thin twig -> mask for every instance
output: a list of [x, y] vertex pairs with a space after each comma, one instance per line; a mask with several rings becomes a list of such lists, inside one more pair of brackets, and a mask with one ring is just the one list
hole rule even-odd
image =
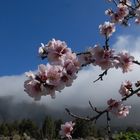
[[109, 50], [109, 38], [106, 34], [105, 39], [105, 49], [108, 50]]
[[140, 65], [140, 62], [136, 61], [134, 61], [132, 62], [138, 65]]
[[113, 3], [117, 6], [118, 5], [116, 1], [117, 0], [113, 0]]
[[66, 108], [67, 109], [65, 109], [68, 114], [74, 118], [83, 120], [88, 121], [90, 121], [90, 118], [84, 117], [79, 116], [74, 114], [70, 112], [70, 110]]
[[100, 113], [102, 111], [99, 111], [95, 106], [94, 108], [91, 102], [92, 101], [89, 101], [89, 104], [93, 111], [97, 112], [95, 113]]
[[79, 55], [86, 54], [84, 55], [89, 54], [90, 54], [90, 52], [86, 51], [88, 52], [84, 52], [76, 53], [77, 57]]
[[125, 101], [130, 97], [139, 92], [137, 91], [140, 91], [140, 88], [137, 89], [133, 91], [132, 89], [132, 92], [128, 95], [122, 98], [121, 101]]
[[94, 82], [93, 80], [94, 83], [98, 81], [99, 80], [103, 81], [101, 80], [103, 80], [103, 76], [106, 75], [107, 75], [108, 69], [106, 70], [101, 74], [99, 76]]
[[81, 67], [84, 67], [90, 65], [90, 64], [95, 62], [95, 60], [90, 60], [90, 61], [86, 63], [81, 65]]
[[[111, 104], [110, 106], [108, 106], [105, 110], [101, 111], [96, 115], [92, 117], [82, 117], [74, 114], [68, 109], [67, 108], [65, 109], [68, 114], [74, 118], [79, 119], [81, 119], [87, 121], [97, 121], [101, 116], [109, 111], [112, 106]], [[126, 101], [127, 99], [140, 91], [140, 88], [139, 88], [135, 90], [131, 90], [133, 91], [128, 95], [122, 98], [121, 101]]]

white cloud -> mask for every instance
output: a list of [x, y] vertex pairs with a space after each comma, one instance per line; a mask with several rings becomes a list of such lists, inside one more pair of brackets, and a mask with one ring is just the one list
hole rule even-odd
[[24, 94], [24, 82], [26, 78], [24, 74], [21, 75], [16, 75], [8, 76], [4, 76], [0, 77], [0, 97], [5, 96], [14, 96], [16, 101], [20, 100], [19, 101], [19, 102], [25, 99], [29, 100], [25, 97], [28, 96]]
[[[56, 98], [57, 99], [52, 99], [48, 96], [42, 97], [41, 101], [38, 102], [40, 103], [44, 103], [48, 106], [55, 108], [60, 108], [65, 109], [63, 108], [72, 106], [83, 107], [87, 107], [88, 105], [88, 101], [91, 100], [94, 104], [98, 106], [101, 105], [101, 106], [106, 104], [106, 102], [109, 98], [113, 98], [118, 99], [121, 97], [118, 92], [118, 90], [120, 87], [121, 82], [128, 80], [135, 82], [140, 79], [140, 66], [134, 65], [134, 69], [133, 71], [126, 74], [122, 74], [121, 70], [118, 70], [112, 69], [108, 71], [108, 75], [104, 77], [104, 79], [105, 80], [94, 83], [93, 82], [98, 76], [98, 75], [103, 72], [99, 69], [101, 68], [91, 66], [87, 69], [85, 69], [79, 72], [78, 77], [74, 82], [72, 86], [64, 89], [61, 93], [57, 93]], [[21, 101], [25, 100], [29, 101], [33, 101], [24, 91], [23, 84], [26, 78], [25, 75], [21, 74], [23, 75], [11, 76], [6, 76], [0, 77], [0, 96], [13, 95], [15, 96], [15, 100], [17, 101]], [[121, 50], [121, 48], [125, 49], [125, 48], [129, 50], [139, 61], [140, 59], [140, 46], [139, 48], [140, 41], [140, 37], [124, 36], [120, 36], [117, 38], [117, 42], [112, 46], [117, 50]], [[134, 98], [129, 99], [128, 103], [132, 103], [139, 102], [140, 99], [136, 97], [132, 97]]]

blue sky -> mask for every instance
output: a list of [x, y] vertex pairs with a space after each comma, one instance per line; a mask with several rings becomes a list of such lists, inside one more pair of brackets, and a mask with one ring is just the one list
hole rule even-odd
[[0, 50], [1, 48], [0, 55], [0, 76], [7, 75], [14, 75], [23, 73], [26, 71], [33, 70], [37, 69], [37, 65], [41, 63], [45, 63], [45, 61], [41, 61], [38, 56], [38, 48], [41, 42], [46, 43], [53, 38], [63, 40], [67, 42], [68, 46], [72, 48], [73, 50], [78, 52], [85, 50], [89, 46], [93, 45], [96, 43], [103, 43], [103, 38], [99, 34], [98, 25], [109, 19], [104, 15], [104, 12], [110, 5], [105, 2], [105, 0], [19, 0], [0, 0]]

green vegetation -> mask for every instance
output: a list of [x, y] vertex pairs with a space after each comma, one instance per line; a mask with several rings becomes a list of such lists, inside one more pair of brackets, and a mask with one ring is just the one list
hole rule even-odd
[[140, 140], [140, 132], [121, 132], [117, 135], [116, 136], [115, 140]]
[[[46, 116], [42, 122], [41, 124], [43, 125], [39, 126], [33, 121], [29, 119], [24, 119], [19, 121], [7, 122], [1, 122], [0, 125], [0, 140], [46, 140], [44, 139], [51, 140], [56, 140], [60, 139], [59, 132], [61, 128], [61, 124], [65, 123], [60, 119], [58, 120], [53, 120], [51, 117], [47, 116]], [[72, 132], [72, 137], [75, 139], [83, 138], [86, 140], [103, 140], [106, 136], [107, 138], [106, 129], [104, 128], [99, 128], [97, 129], [93, 123], [89, 123], [82, 120], [75, 120], [76, 125], [74, 127], [73, 134]], [[131, 127], [128, 127], [125, 131], [121, 132], [117, 131], [117, 132], [112, 133], [112, 140], [140, 140], [140, 133], [139, 129], [135, 129]]]

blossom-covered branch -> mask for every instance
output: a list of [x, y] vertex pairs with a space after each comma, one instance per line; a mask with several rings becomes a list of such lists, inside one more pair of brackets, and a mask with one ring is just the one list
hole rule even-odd
[[[110, 17], [110, 21], [106, 21], [102, 24], [99, 25], [99, 33], [103, 36], [104, 40], [104, 44], [102, 46], [99, 42], [84, 52], [78, 53], [73, 52], [67, 45], [65, 41], [58, 40], [54, 39], [45, 44], [41, 43], [41, 47], [39, 47], [39, 56], [43, 59], [47, 58], [48, 64], [46, 65], [42, 64], [38, 66], [38, 70], [36, 74], [32, 72], [26, 72], [26, 75], [28, 78], [24, 83], [25, 92], [30, 96], [36, 100], [40, 100], [42, 95], [43, 96], [49, 95], [53, 98], [55, 98], [56, 93], [62, 91], [66, 87], [71, 86], [73, 82], [77, 77], [78, 72], [84, 67], [89, 65], [98, 66], [104, 71], [99, 76], [94, 82], [99, 80], [103, 80], [103, 76], [107, 75], [108, 70], [112, 68], [121, 69], [123, 74], [132, 71], [132, 65], [135, 64], [140, 65], [140, 63], [130, 54], [126, 51], [123, 51], [116, 54], [116, 50], [112, 48], [109, 42], [113, 34], [116, 30], [116, 25], [118, 24], [128, 26], [130, 19], [134, 19], [136, 24], [140, 24], [140, 0], [106, 0], [111, 3], [111, 2], [115, 4], [115, 9], [107, 9], [104, 13]], [[122, 97], [119, 101], [110, 98], [107, 102], [108, 107], [102, 111], [93, 106], [89, 100], [89, 104], [92, 109], [97, 115], [90, 117], [82, 117], [74, 114], [68, 109], [66, 109], [67, 113], [71, 116], [78, 119], [82, 119], [88, 121], [97, 121], [102, 115], [106, 114], [107, 124], [107, 129], [110, 138], [110, 118], [109, 114], [112, 113], [119, 117], [126, 117], [129, 113], [130, 106], [123, 105], [123, 102], [135, 94], [140, 98], [140, 80], [135, 85], [136, 89], [132, 88], [132, 84], [130, 81], [126, 81], [121, 84], [119, 91]], [[60, 133], [61, 137], [71, 139], [71, 133], [75, 124], [75, 123], [71, 121], [62, 125]]]
[[[100, 109], [100, 111], [96, 109], [98, 108], [94, 107], [93, 106], [89, 100], [89, 104], [93, 111], [95, 111], [98, 115], [91, 117], [85, 118], [87, 119], [83, 118], [83, 117], [81, 118], [80, 117], [73, 114], [72, 115], [69, 109], [66, 109], [66, 110], [70, 116], [71, 114], [72, 116], [73, 117], [81, 119], [84, 119], [88, 121], [91, 121], [96, 120], [102, 115], [106, 112], [109, 111], [118, 116], [119, 117], [126, 117], [127, 113], [126, 115], [124, 114], [116, 114], [119, 112], [114, 112], [113, 109], [118, 109], [119, 106], [120, 108], [120, 104], [122, 107], [122, 102], [127, 100], [129, 98], [134, 95], [137, 95], [139, 98], [140, 85], [140, 81], [138, 81], [135, 83], [135, 87], [136, 87], [138, 88], [134, 90], [132, 87], [132, 83], [130, 81], [126, 81], [122, 83], [120, 87], [119, 92], [122, 97], [119, 101], [117, 101], [113, 99], [108, 100], [107, 102], [108, 106], [105, 110], [101, 111]], [[116, 110], [114, 111], [118, 111], [120, 110]]]

